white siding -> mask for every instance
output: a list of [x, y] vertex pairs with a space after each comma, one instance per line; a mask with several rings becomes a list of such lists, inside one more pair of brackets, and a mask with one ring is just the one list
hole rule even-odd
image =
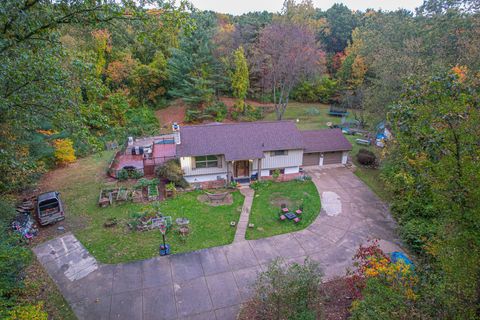
[[[299, 172], [299, 168], [298, 166], [296, 167], [288, 167], [283, 169], [285, 169], [284, 173], [286, 174], [290, 174], [297, 173]], [[270, 170], [261, 170], [261, 176], [266, 177], [266, 176], [270, 176]]]
[[227, 175], [222, 173], [222, 174], [205, 175], [187, 176], [184, 177], [187, 182], [191, 184], [194, 183], [202, 182], [213, 181], [220, 179], [227, 179]]
[[285, 168], [285, 172], [283, 173], [287, 174], [291, 174], [298, 173], [299, 171], [299, 167], [288, 167], [290, 168]]
[[216, 175], [225, 174], [227, 173], [227, 164], [224, 157], [220, 155], [220, 160], [222, 163], [222, 167], [204, 168], [192, 168], [192, 162], [195, 160], [190, 157], [181, 157], [180, 160], [181, 167], [184, 172], [184, 176], [188, 181], [187, 177], [191, 176], [208, 175], [215, 175], [216, 180]]
[[[302, 165], [303, 156], [303, 152], [302, 148], [297, 150], [288, 150], [287, 155], [279, 156], [271, 156], [271, 151], [264, 152], [264, 157], [262, 160], [262, 169], [273, 169], [278, 168], [297, 167]], [[262, 174], [263, 176], [263, 171]]]

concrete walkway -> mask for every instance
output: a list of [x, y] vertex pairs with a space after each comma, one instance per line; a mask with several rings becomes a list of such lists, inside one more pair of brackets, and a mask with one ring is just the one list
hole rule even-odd
[[244, 202], [241, 213], [238, 223], [234, 239], [234, 244], [241, 241], [245, 241], [246, 230], [247, 230], [250, 212], [253, 201], [254, 194], [254, 190], [248, 187], [240, 188], [240, 192], [245, 196]]
[[379, 238], [387, 251], [399, 250], [393, 230], [395, 226], [384, 203], [350, 171], [344, 168], [326, 170], [308, 170], [321, 196], [326, 192], [336, 193], [324, 198], [341, 202], [326, 207], [334, 208], [329, 215], [323, 210], [315, 221], [306, 229], [296, 232], [263, 239], [235, 242], [226, 246], [210, 248], [194, 252], [150, 259], [131, 263], [112, 265], [97, 264], [95, 260], [71, 234], [40, 244], [34, 251], [69, 303], [79, 319], [209, 319], [225, 320], [235, 319], [241, 304], [252, 295], [251, 285], [259, 274], [275, 257], [283, 257], [288, 262], [303, 262], [307, 256], [319, 262], [325, 274], [325, 279], [343, 275], [359, 245], [371, 238]]

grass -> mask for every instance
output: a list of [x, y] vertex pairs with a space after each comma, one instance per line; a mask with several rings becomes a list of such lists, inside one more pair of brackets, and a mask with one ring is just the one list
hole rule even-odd
[[[129, 186], [134, 182], [107, 182], [105, 172], [108, 161], [112, 155], [112, 151], [103, 153], [79, 160], [71, 166], [53, 171], [47, 175], [44, 187], [53, 190], [59, 190], [66, 207], [66, 215], [67, 230], [71, 230], [93, 256], [103, 263], [117, 263], [149, 258], [158, 255], [158, 250], [162, 238], [160, 232], [156, 230], [141, 232], [133, 232], [128, 229], [127, 224], [131, 219], [133, 213], [142, 212], [151, 208], [152, 204], [140, 204], [128, 202], [124, 204], [119, 204], [105, 208], [99, 208], [97, 204], [100, 190], [103, 186]], [[159, 203], [159, 209], [165, 215], [172, 216], [173, 220], [179, 217], [187, 217], [190, 221], [190, 235], [184, 240], [173, 230], [168, 231], [166, 237], [173, 253], [187, 252], [208, 247], [227, 244], [233, 241], [235, 229], [230, 226], [230, 221], [238, 221], [244, 197], [236, 190], [233, 194], [233, 204], [215, 207], [199, 202], [197, 198], [201, 191], [188, 193], [180, 193], [176, 198], [167, 200]], [[116, 218], [118, 222], [117, 226], [112, 228], [104, 228], [103, 223], [110, 218]]]
[[[341, 117], [336, 117], [328, 115], [330, 106], [319, 103], [306, 103], [290, 102], [287, 107], [283, 119], [288, 120], [294, 120], [298, 119], [297, 126], [301, 130], [312, 130], [328, 128], [327, 122], [331, 122], [334, 124], [341, 124]], [[275, 112], [266, 114], [265, 120], [276, 120], [276, 116]], [[346, 120], [354, 120], [351, 111]], [[317, 110], [318, 114], [312, 114], [310, 110]]]
[[29, 267], [25, 270], [24, 287], [20, 292], [18, 304], [36, 304], [41, 302], [44, 304], [42, 309], [48, 313], [48, 319], [53, 320], [73, 320], [77, 319], [72, 310], [58, 289], [56, 285], [35, 257], [33, 257], [33, 260]]
[[[291, 232], [303, 229], [312, 223], [320, 211], [320, 199], [316, 187], [312, 181], [291, 181], [287, 182], [266, 182], [259, 187], [256, 191], [248, 223], [252, 223], [256, 226], [247, 230], [246, 239], [257, 239]], [[301, 221], [297, 224], [292, 221], [280, 221], [279, 218], [280, 207], [283, 202], [292, 210], [296, 210], [303, 203], [303, 213], [301, 217]]]
[[[330, 106], [328, 105], [317, 103], [306, 103], [290, 102], [284, 115], [284, 120], [294, 120], [298, 119], [297, 126], [300, 130], [312, 130], [328, 128], [326, 124], [327, 122], [331, 122], [334, 124], [341, 124], [341, 117], [336, 117], [328, 115], [328, 113]], [[373, 146], [364, 146], [358, 145], [355, 141], [359, 136], [346, 135], [346, 137], [351, 143], [353, 148], [350, 154], [353, 162], [356, 166], [355, 174], [377, 194], [382, 200], [387, 201], [389, 200], [389, 195], [385, 188], [384, 184], [380, 178], [380, 171], [377, 169], [367, 168], [360, 165], [356, 160], [356, 156], [360, 148], [365, 148], [376, 153], [378, 156], [378, 150]], [[265, 120], [275, 120], [276, 116], [274, 112], [266, 115]], [[314, 114], [310, 112], [312, 108], [318, 110], [318, 114]], [[347, 120], [353, 120], [354, 118], [351, 111]]]

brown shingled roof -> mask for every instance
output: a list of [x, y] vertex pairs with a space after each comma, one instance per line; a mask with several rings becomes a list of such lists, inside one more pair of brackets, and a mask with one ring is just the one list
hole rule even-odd
[[303, 138], [293, 121], [275, 121], [273, 122], [249, 122], [225, 124], [216, 123], [214, 124], [181, 127], [180, 132], [181, 140], [181, 144], [177, 145], [177, 156], [190, 156], [213, 155], [224, 154], [227, 161], [263, 158], [263, 151], [295, 149], [303, 149]]
[[304, 148], [304, 153], [319, 152], [349, 151], [352, 150], [352, 145], [345, 137], [340, 129], [323, 129], [319, 130], [301, 131], [301, 135], [303, 136]]

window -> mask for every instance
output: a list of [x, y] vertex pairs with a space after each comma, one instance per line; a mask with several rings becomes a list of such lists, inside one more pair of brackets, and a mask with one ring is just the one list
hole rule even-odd
[[277, 170], [279, 174], [283, 174], [285, 173], [285, 169], [281, 168], [283, 169], [271, 169], [269, 173], [270, 176], [273, 176]]
[[214, 155], [209, 155], [211, 156], [199, 156], [195, 157], [195, 167], [198, 168], [206, 168], [219, 167], [219, 161], [218, 157]]
[[275, 150], [277, 151], [272, 151], [271, 154], [271, 156], [284, 156], [288, 154], [287, 150]]

